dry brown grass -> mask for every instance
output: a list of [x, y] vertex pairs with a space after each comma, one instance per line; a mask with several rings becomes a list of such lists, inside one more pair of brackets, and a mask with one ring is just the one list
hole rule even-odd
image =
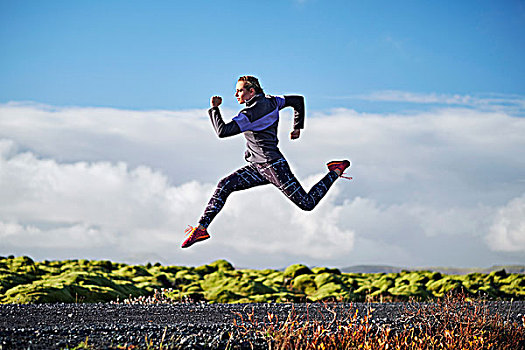
[[254, 331], [258, 336], [266, 338], [270, 349], [288, 350], [333, 349], [418, 349], [455, 349], [459, 350], [482, 349], [494, 349], [513, 350], [525, 348], [525, 315], [517, 322], [511, 321], [507, 315], [501, 315], [490, 311], [487, 303], [483, 300], [471, 300], [462, 295], [450, 295], [433, 303], [411, 303], [400, 316], [402, 322], [390, 322], [380, 325], [372, 321], [374, 314], [374, 304], [370, 304], [366, 311], [360, 313], [357, 307], [351, 303], [342, 314], [337, 305], [324, 304], [331, 318], [322, 320], [310, 318], [310, 314], [300, 315], [293, 310], [289, 314], [286, 320], [278, 320], [276, 316], [270, 314], [262, 321], [257, 320], [253, 313], [239, 314], [235, 324], [241, 335], [247, 335]]

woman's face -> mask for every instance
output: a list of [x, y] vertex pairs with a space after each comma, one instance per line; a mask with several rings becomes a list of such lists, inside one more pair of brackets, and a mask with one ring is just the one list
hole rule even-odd
[[252, 88], [248, 90], [244, 86], [246, 82], [242, 81], [238, 81], [236, 85], [236, 89], [235, 96], [240, 104], [242, 104], [251, 99], [255, 94], [255, 90]]

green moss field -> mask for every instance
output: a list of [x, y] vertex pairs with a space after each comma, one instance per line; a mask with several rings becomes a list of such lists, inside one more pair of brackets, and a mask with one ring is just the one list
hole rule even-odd
[[107, 302], [154, 295], [156, 290], [163, 290], [164, 295], [175, 301], [201, 301], [213, 303], [295, 302], [342, 301], [385, 301], [426, 300], [443, 297], [447, 293], [453, 291], [463, 292], [470, 296], [483, 297], [490, 299], [504, 299], [525, 300], [525, 274], [509, 274], [502, 270], [487, 273], [474, 273], [463, 275], [448, 275], [430, 271], [403, 271], [399, 273], [343, 273], [337, 269], [319, 267], [313, 268], [300, 264], [291, 265], [282, 271], [271, 269], [258, 270], [250, 269], [235, 269], [228, 261], [220, 260], [199, 267], [165, 266], [160, 264], [132, 265], [108, 261], [76, 260], [35, 262], [30, 257], [0, 257], [0, 303], [80, 303]]

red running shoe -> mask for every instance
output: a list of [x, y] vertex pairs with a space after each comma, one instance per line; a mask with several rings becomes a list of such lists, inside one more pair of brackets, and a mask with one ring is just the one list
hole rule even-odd
[[353, 178], [351, 177], [343, 176], [344, 174], [344, 170], [346, 170], [349, 166], [350, 168], [350, 161], [346, 160], [342, 160], [344, 161], [332, 161], [326, 164], [330, 172], [331, 171], [340, 170], [340, 174], [339, 177], [340, 177], [351, 180]]
[[183, 248], [187, 248], [194, 244], [194, 243], [202, 241], [207, 239], [211, 236], [208, 234], [206, 229], [202, 230], [197, 227], [193, 227], [189, 226], [185, 231], [187, 237], [185, 241], [183, 243], [181, 247]]

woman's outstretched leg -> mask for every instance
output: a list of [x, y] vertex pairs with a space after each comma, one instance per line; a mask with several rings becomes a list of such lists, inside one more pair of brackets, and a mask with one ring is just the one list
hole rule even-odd
[[215, 191], [198, 223], [204, 227], [207, 228], [211, 222], [223, 207], [229, 195], [233, 192], [248, 189], [257, 186], [264, 185], [269, 183], [256, 169], [256, 168], [251, 164], [242, 168], [220, 180]]
[[209, 201], [205, 210], [199, 221], [199, 225], [195, 228], [191, 227], [187, 230], [188, 237], [182, 245], [182, 248], [187, 248], [195, 243], [210, 238], [207, 228], [212, 221], [224, 206], [227, 199], [231, 193], [270, 183], [257, 171], [255, 166], [251, 164], [240, 169], [220, 180], [213, 195]]
[[307, 211], [313, 210], [324, 196], [335, 181], [350, 164], [348, 161], [337, 168], [329, 167], [329, 172], [317, 183], [312, 187], [308, 193], [303, 188], [291, 171], [287, 162], [284, 157], [274, 162], [257, 165], [259, 171], [266, 179], [277, 187], [293, 202], [300, 208]]

